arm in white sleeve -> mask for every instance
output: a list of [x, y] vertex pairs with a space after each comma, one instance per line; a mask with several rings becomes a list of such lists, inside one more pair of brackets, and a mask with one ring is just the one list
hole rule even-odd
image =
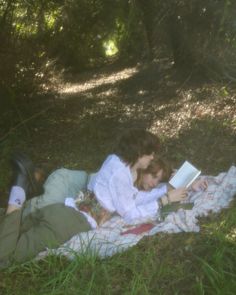
[[[157, 212], [158, 205], [155, 201], [155, 205], [154, 203], [153, 206], [152, 210], [148, 209], [147, 206], [144, 205], [138, 206], [133, 210], [128, 211], [123, 217], [126, 223], [131, 224], [133, 224], [137, 222], [139, 223], [146, 222], [148, 218], [153, 218], [153, 211]], [[137, 216], [137, 212], [138, 210], [139, 214]], [[150, 202], [149, 204], [151, 204]]]
[[144, 207], [140, 206], [137, 206], [136, 201], [135, 203], [135, 198], [138, 192], [138, 191], [132, 184], [128, 178], [125, 178], [121, 175], [117, 175], [113, 177], [112, 177], [109, 184], [110, 190], [112, 197], [113, 204], [115, 208], [117, 213], [122, 217], [124, 218], [127, 223], [132, 223], [136, 220], [146, 219], [144, 218], [147, 217], [147, 211]]
[[163, 184], [161, 187], [155, 188], [150, 191], [138, 191], [135, 201], [136, 205], [141, 205], [146, 204], [153, 201], [157, 200], [162, 197], [167, 193], [168, 189], [167, 190], [167, 185]]

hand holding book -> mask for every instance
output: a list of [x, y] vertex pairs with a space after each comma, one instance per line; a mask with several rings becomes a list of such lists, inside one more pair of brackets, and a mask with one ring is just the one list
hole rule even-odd
[[177, 189], [178, 188], [184, 187], [188, 188], [201, 173], [201, 171], [199, 170], [190, 163], [187, 161], [185, 161], [182, 166], [178, 169], [174, 176], [170, 179], [169, 184], [173, 187]]
[[176, 189], [172, 189], [168, 191], [168, 201], [171, 202], [177, 202], [185, 200], [187, 196], [187, 189], [185, 188], [180, 188]]
[[170, 213], [176, 211], [181, 208], [185, 210], [189, 210], [193, 208], [194, 203], [182, 203], [181, 201], [186, 200], [188, 188], [191, 188], [191, 190], [196, 191], [205, 190], [208, 185], [207, 181], [203, 178], [197, 179], [201, 172], [201, 171], [196, 168], [191, 164], [186, 161], [184, 163], [172, 176], [169, 182], [171, 188], [169, 189], [166, 200], [163, 198], [162, 202], [164, 206], [161, 213], [163, 218]]
[[200, 170], [199, 170], [186, 160], [184, 163], [172, 176], [169, 182], [171, 188], [173, 188], [168, 191], [168, 202], [176, 202], [183, 201], [187, 196], [187, 192], [188, 188], [190, 188], [194, 191], [198, 191], [206, 189], [208, 185], [207, 181], [203, 179], [197, 179], [201, 172]]
[[[170, 186], [170, 188], [167, 195], [167, 200], [164, 200], [164, 203], [180, 202], [185, 200], [188, 194], [187, 192], [190, 185], [194, 183], [195, 179], [200, 175], [201, 171], [199, 170], [187, 161], [185, 161], [183, 165], [179, 168], [171, 178], [169, 182]], [[200, 188], [198, 187], [205, 185], [202, 183], [197, 183], [195, 188]]]

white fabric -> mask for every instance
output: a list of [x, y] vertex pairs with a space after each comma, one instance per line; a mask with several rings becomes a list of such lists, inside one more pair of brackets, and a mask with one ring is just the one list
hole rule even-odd
[[8, 202], [9, 205], [13, 205], [20, 208], [22, 206], [26, 199], [26, 197], [24, 189], [19, 186], [12, 186], [11, 189]]
[[130, 167], [122, 161], [115, 155], [109, 155], [96, 175], [89, 183], [88, 187], [95, 195], [100, 204], [107, 210], [111, 212], [117, 212], [128, 223], [133, 223], [136, 221], [144, 220], [148, 218], [153, 218], [156, 214], [158, 207], [157, 200], [167, 192], [167, 187], [163, 186], [154, 189], [148, 192], [140, 191], [134, 186], [132, 177]]
[[171, 213], [166, 217], [164, 221], [160, 223], [156, 223], [155, 227], [148, 232], [137, 235], [131, 234], [121, 235], [121, 233], [127, 230], [127, 225], [122, 218], [117, 216], [108, 221], [101, 227], [75, 236], [59, 248], [54, 250], [50, 250], [40, 253], [37, 258], [40, 259], [51, 253], [58, 255], [62, 254], [69, 258], [72, 258], [78, 254], [87, 253], [95, 254], [101, 257], [107, 257], [123, 251], [128, 248], [135, 245], [144, 235], [153, 235], [159, 232], [175, 233], [182, 232], [197, 232], [200, 230], [197, 217], [205, 216], [211, 212], [218, 212], [223, 208], [228, 207], [230, 202], [236, 194], [236, 167], [232, 166], [227, 173], [222, 173], [215, 177], [206, 177], [209, 183], [208, 189], [204, 192], [192, 192], [189, 197], [189, 201], [194, 202], [194, 206], [192, 210], [187, 210], [179, 209], [176, 213]]

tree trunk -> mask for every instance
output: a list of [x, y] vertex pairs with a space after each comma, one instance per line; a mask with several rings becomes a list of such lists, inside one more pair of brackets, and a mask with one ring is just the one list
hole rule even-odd
[[151, 60], [154, 58], [153, 49], [153, 33], [154, 27], [155, 7], [152, 2], [151, 0], [147, 1], [143, 0], [139, 0], [137, 1], [140, 11], [141, 11], [144, 36], [146, 40], [146, 52], [147, 56], [145, 57], [149, 60]]
[[191, 49], [190, 42], [188, 42], [188, 37], [185, 32], [184, 28], [181, 28], [179, 24], [175, 21], [173, 16], [169, 19], [167, 27], [168, 33], [170, 40], [170, 44], [173, 56], [175, 66], [179, 68], [192, 68], [194, 65], [194, 58]]

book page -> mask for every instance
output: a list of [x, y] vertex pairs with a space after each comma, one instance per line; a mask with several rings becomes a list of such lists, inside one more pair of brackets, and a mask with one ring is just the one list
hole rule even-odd
[[175, 175], [173, 176], [169, 182], [174, 188], [186, 187], [186, 188], [190, 186], [195, 179], [200, 175], [201, 171], [199, 170], [190, 163], [187, 161], [185, 161], [183, 165], [179, 168]]

